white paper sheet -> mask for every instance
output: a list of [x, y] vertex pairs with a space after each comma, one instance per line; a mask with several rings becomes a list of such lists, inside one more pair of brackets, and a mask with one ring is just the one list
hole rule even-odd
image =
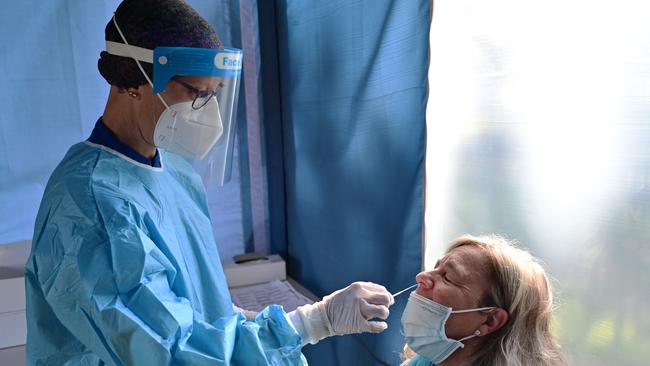
[[256, 285], [234, 288], [230, 290], [233, 303], [242, 309], [259, 312], [269, 305], [274, 304], [282, 305], [285, 311], [289, 312], [304, 304], [309, 304], [313, 302], [294, 288], [286, 281], [275, 281]]

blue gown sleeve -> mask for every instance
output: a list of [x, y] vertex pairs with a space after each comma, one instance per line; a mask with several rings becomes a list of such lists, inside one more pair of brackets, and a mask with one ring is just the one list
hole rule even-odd
[[287, 320], [281, 306], [271, 306], [258, 314], [254, 321], [246, 321], [243, 314], [230, 312], [212, 323], [203, 322], [187, 299], [176, 295], [172, 288], [177, 272], [173, 264], [174, 259], [165, 255], [148, 236], [143, 222], [150, 219], [132, 202], [106, 193], [102, 201], [75, 202], [72, 196], [51, 207], [41, 231], [37, 233], [34, 259], [38, 274], [37, 278], [48, 304], [61, 323], [79, 340], [106, 363], [112, 365], [305, 365], [306, 361], [301, 353], [301, 338]]

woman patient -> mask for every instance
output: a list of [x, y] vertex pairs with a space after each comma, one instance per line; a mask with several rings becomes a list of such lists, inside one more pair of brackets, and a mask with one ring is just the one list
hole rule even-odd
[[553, 307], [553, 297], [551, 285], [544, 270], [533, 256], [498, 236], [483, 236], [477, 237], [466, 235], [454, 240], [433, 270], [419, 273], [416, 277], [418, 288], [411, 294], [402, 318], [402, 331], [406, 339], [403, 366], [444, 365], [536, 366], [565, 365], [557, 343], [550, 330]]

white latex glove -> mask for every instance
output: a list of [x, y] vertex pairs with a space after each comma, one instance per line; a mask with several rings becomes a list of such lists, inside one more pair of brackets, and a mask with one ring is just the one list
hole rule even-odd
[[309, 305], [302, 306], [287, 315], [289, 319], [303, 339], [303, 345], [309, 343], [314, 344], [324, 338], [335, 335], [353, 334], [365, 332], [380, 333], [388, 327], [384, 321], [370, 321], [374, 318], [385, 319], [389, 316], [389, 308], [394, 302], [393, 297], [383, 286], [368, 282], [355, 282], [349, 286], [324, 297], [322, 301]]

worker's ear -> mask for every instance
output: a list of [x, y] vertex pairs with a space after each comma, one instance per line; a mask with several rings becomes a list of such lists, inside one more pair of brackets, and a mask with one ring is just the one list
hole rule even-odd
[[491, 333], [495, 332], [507, 323], [509, 316], [507, 311], [500, 308], [495, 308], [497, 309], [491, 310], [483, 324], [477, 329], [480, 331], [480, 336], [484, 336]]

